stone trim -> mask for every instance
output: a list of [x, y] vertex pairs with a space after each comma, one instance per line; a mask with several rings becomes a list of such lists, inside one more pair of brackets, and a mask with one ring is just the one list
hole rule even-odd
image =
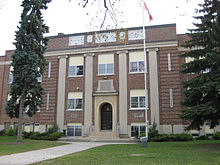
[[[122, 45], [118, 46], [104, 47], [86, 48], [73, 49], [59, 50], [49, 51], [44, 54], [46, 56], [58, 56], [58, 55], [62, 56], [78, 54], [87, 54], [96, 52], [97, 53], [109, 52], [116, 51], [135, 50], [139, 49], [143, 49], [143, 44], [132, 44], [130, 45]], [[148, 43], [146, 44], [146, 48], [161, 47], [166, 47], [177, 46], [177, 41], [169, 41], [167, 42], [160, 42]]]

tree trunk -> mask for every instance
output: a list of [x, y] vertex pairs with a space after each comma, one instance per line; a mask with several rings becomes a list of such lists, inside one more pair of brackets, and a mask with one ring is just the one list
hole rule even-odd
[[18, 124], [17, 140], [17, 142], [23, 142], [23, 133], [22, 135], [23, 129], [23, 107], [24, 109], [23, 101], [24, 103], [22, 96], [21, 99], [19, 107], [19, 111]]

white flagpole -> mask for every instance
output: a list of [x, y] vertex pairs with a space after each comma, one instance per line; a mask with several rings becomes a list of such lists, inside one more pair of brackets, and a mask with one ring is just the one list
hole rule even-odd
[[147, 82], [147, 59], [146, 44], [146, 38], [145, 23], [144, 5], [144, 1], [142, 0], [142, 4], [143, 16], [143, 45], [144, 49], [143, 47], [144, 55], [144, 67], [145, 65], [144, 74], [144, 80], [145, 96], [145, 116], [146, 132], [146, 137], [148, 141], [148, 116], [147, 118], [148, 114], [147, 116], [148, 108], [148, 97]]

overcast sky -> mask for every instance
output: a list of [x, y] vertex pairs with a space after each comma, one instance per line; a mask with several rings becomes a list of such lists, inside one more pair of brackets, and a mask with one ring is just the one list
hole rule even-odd
[[[46, 36], [56, 35], [60, 32], [67, 34], [74, 33], [91, 31], [98, 30], [103, 18], [103, 10], [98, 7], [100, 5], [100, 1], [103, 2], [102, 0], [97, 0], [95, 4], [92, 5], [90, 4], [84, 9], [77, 3], [83, 0], [72, 0], [71, 2], [68, 0], [53, 0], [48, 6], [48, 10], [44, 11], [44, 18], [46, 23], [50, 28], [50, 33]], [[199, 7], [196, 5], [204, 0], [145, 0], [146, 3], [153, 17], [153, 21], [149, 22], [146, 17], [145, 26], [162, 24], [177, 23], [177, 34], [187, 33], [187, 28], [192, 28], [192, 22], [194, 22], [192, 16], [195, 15], [194, 9]], [[23, 9], [20, 7], [22, 0], [3, 0], [4, 5], [0, 8], [0, 20], [1, 24], [0, 29], [0, 55], [4, 55], [6, 50], [15, 49], [12, 43], [14, 40], [14, 36], [16, 28], [20, 19], [20, 15]], [[121, 4], [116, 4], [117, 8], [116, 13], [118, 17], [119, 27], [135, 27], [143, 25], [142, 9], [139, 4], [140, 0], [121, 0]], [[111, 25], [112, 28], [115, 25], [108, 18], [105, 25]], [[97, 10], [99, 14], [97, 16]]]

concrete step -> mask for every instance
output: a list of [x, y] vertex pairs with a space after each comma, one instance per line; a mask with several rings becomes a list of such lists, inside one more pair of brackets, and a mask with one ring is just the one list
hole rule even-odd
[[99, 132], [92, 132], [92, 133], [89, 137], [89, 138], [98, 139], [120, 139], [116, 134], [111, 131], [101, 131]]

